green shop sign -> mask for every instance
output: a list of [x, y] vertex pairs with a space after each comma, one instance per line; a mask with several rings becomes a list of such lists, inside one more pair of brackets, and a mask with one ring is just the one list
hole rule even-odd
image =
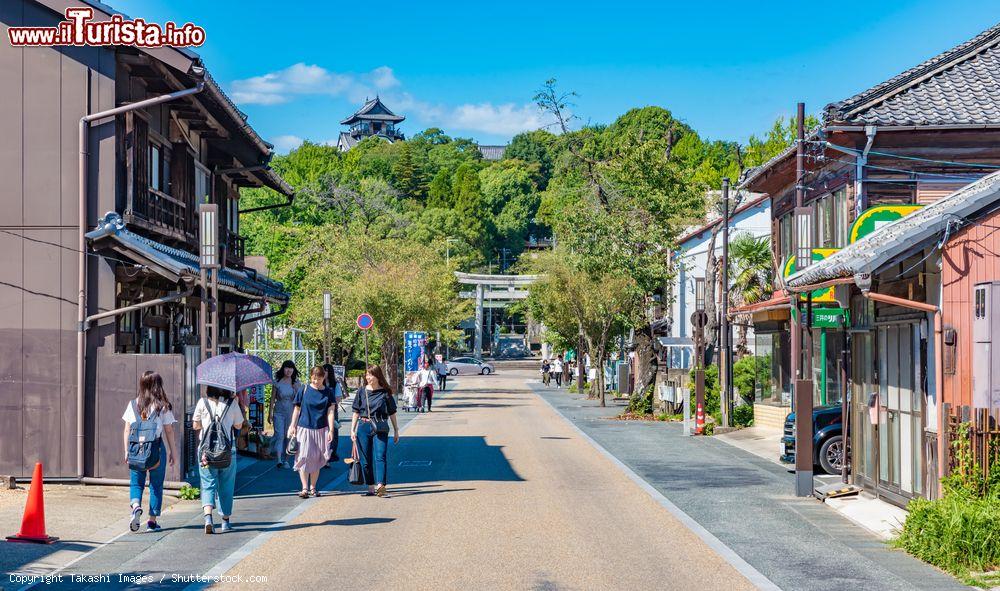
[[849, 310], [838, 307], [832, 307], [828, 308], [812, 308], [811, 326], [815, 328], [843, 328], [849, 324]]
[[882, 205], [869, 208], [859, 215], [852, 225], [849, 232], [849, 243], [854, 243], [883, 226], [899, 219], [921, 208], [923, 205], [909, 205]]

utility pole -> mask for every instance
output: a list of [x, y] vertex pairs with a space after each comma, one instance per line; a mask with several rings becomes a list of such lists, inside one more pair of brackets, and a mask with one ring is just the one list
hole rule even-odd
[[695, 311], [692, 315], [691, 322], [694, 329], [695, 345], [695, 377], [696, 411], [695, 433], [699, 435], [703, 433], [705, 417], [704, 413], [705, 403], [705, 374], [704, 370], [705, 350], [705, 334], [704, 330], [708, 319], [705, 310], [705, 283], [703, 279], [695, 281]]
[[585, 334], [582, 325], [579, 327], [577, 353], [577, 386], [579, 393], [583, 394], [584, 384], [584, 362], [583, 355]]
[[323, 295], [323, 320], [324, 342], [324, 363], [330, 363], [330, 339], [329, 328], [331, 316], [331, 294], [329, 291], [325, 291]]
[[731, 413], [733, 401], [732, 374], [731, 370], [733, 355], [731, 344], [731, 330], [728, 315], [729, 293], [729, 243], [730, 201], [729, 196], [730, 182], [729, 178], [722, 178], [723, 223], [722, 232], [723, 236], [722, 271], [722, 299], [721, 310], [722, 354], [721, 358], [723, 366], [720, 373], [720, 378], [723, 384], [721, 410], [723, 427], [731, 427]]
[[[806, 342], [806, 359], [802, 360], [803, 346], [803, 323], [800, 314], [798, 293], [791, 295], [791, 312], [790, 316], [791, 336], [792, 373], [795, 378], [794, 402], [795, 422], [795, 463], [796, 477], [795, 492], [797, 496], [805, 497], [813, 495], [813, 384], [811, 378], [812, 365], [811, 346]], [[797, 135], [794, 220], [796, 225], [793, 235], [793, 252], [796, 259], [795, 268], [798, 272], [812, 264], [812, 211], [804, 206], [805, 190], [804, 184], [805, 170], [805, 130], [804, 126], [805, 110], [804, 103], [797, 104]], [[806, 308], [806, 314], [811, 314], [811, 304]], [[812, 296], [807, 296], [810, 304]]]

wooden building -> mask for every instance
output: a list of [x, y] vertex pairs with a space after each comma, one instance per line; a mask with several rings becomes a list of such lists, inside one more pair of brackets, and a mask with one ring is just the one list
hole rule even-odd
[[[171, 48], [87, 47], [15, 47], [0, 43], [0, 243], [0, 429], [0, 473], [29, 476], [36, 461], [43, 461], [47, 478], [125, 478], [127, 470], [121, 463], [121, 414], [144, 370], [161, 372], [178, 419], [182, 421], [198, 394], [193, 382], [193, 366], [199, 359], [200, 305], [197, 208], [200, 203], [218, 204], [217, 237], [224, 267], [220, 272], [220, 350], [240, 348], [240, 326], [263, 313], [266, 306], [281, 308], [289, 298], [283, 287], [244, 265], [244, 240], [240, 233], [239, 190], [244, 187], [271, 187], [280, 205], [290, 202], [292, 189], [267, 166], [273, 153], [211, 77], [196, 53]], [[95, 21], [110, 20], [114, 10], [91, 0], [4, 0], [0, 5], [0, 37], [12, 26], [56, 27], [68, 7], [92, 7]], [[145, 105], [91, 121], [85, 118], [112, 108]], [[180, 480], [182, 465], [169, 470], [168, 480]], [[141, 101], [169, 94], [169, 99], [154, 105]], [[81, 294], [86, 303], [79, 323]]]
[[405, 117], [394, 113], [385, 106], [377, 95], [375, 98], [367, 101], [355, 113], [341, 121], [341, 124], [349, 126], [349, 130], [341, 133], [338, 139], [338, 148], [342, 151], [347, 151], [368, 137], [379, 137], [390, 142], [400, 141], [405, 139], [401, 131], [397, 129], [396, 125], [404, 121]]
[[[1000, 30], [1000, 25], [895, 77], [825, 109], [820, 127], [809, 134], [805, 144], [805, 206], [812, 209], [812, 265], [797, 274], [792, 251], [793, 212], [796, 181], [795, 146], [749, 174], [741, 182], [742, 188], [771, 195], [772, 241], [775, 258], [794, 290], [817, 283], [815, 270], [832, 268], [842, 248], [866, 256], [879, 256], [879, 252], [862, 252], [860, 245], [870, 250], [877, 247], [862, 238], [883, 233], [895, 221], [1000, 168]], [[814, 404], [839, 405], [850, 394], [853, 480], [879, 495], [901, 504], [914, 497], [936, 495], [939, 406], [934, 376], [934, 315], [914, 308], [876, 300], [838, 275], [843, 285], [812, 291], [813, 306], [825, 320], [807, 329], [803, 343], [812, 343], [812, 367], [805, 368], [814, 383]], [[940, 255], [936, 244], [915, 243], [872, 271], [872, 292], [936, 307], [942, 305]], [[756, 309], [755, 320], [781, 333], [789, 330], [788, 294], [780, 291]], [[785, 348], [773, 351], [777, 374], [786, 372], [792, 352]]]

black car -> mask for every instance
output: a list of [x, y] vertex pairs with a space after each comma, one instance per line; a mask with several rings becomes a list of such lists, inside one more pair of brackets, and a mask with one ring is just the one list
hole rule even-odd
[[[819, 465], [827, 474], [840, 474], [846, 454], [842, 434], [842, 420], [841, 407], [837, 405], [816, 407], [813, 411], [813, 442], [814, 464]], [[781, 448], [782, 454], [779, 459], [784, 463], [795, 463], [795, 412], [787, 415], [784, 425], [784, 432], [781, 442]]]

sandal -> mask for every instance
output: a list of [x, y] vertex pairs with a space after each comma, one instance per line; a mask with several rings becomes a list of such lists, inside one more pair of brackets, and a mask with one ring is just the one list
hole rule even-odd
[[309, 492], [311, 496], [315, 497], [319, 497], [321, 496], [321, 492], [314, 488], [311, 488]]
[[384, 484], [379, 484], [376, 488], [375, 494], [379, 497], [384, 497], [386, 494], [386, 488]]
[[298, 496], [303, 499], [305, 499], [309, 498], [309, 490], [307, 489], [303, 489], [303, 490], [299, 492], [297, 496]]

